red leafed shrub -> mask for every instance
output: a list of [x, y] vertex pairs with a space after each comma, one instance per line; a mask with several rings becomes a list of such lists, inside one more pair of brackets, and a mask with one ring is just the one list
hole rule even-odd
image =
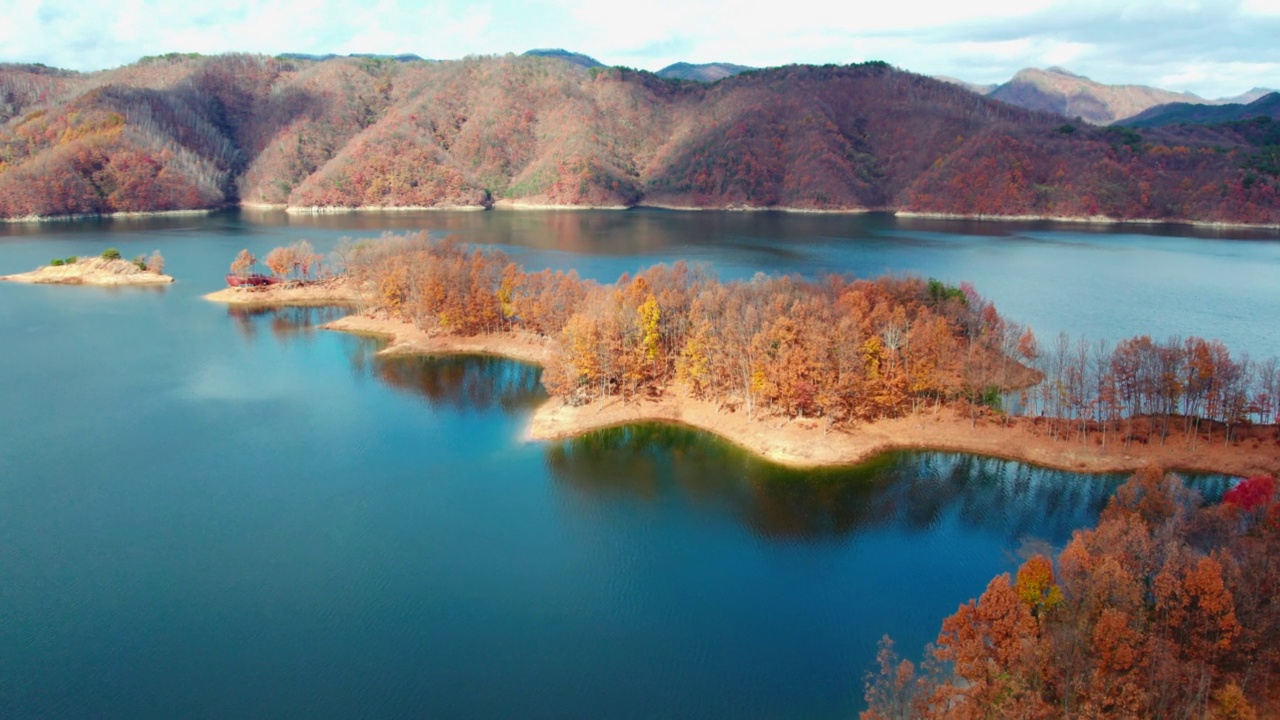
[[1275, 479], [1267, 475], [1257, 475], [1244, 480], [1225, 494], [1223, 500], [1225, 504], [1233, 505], [1245, 510], [1251, 510], [1267, 504], [1272, 500], [1275, 490]]

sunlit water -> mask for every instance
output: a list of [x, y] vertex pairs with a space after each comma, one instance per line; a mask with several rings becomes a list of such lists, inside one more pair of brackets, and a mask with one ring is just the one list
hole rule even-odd
[[[118, 290], [0, 284], [0, 717], [848, 717], [860, 707], [861, 681], [885, 632], [909, 655], [934, 638], [942, 618], [1013, 565], [1019, 548], [1064, 544], [1073, 529], [1091, 524], [1120, 478], [1084, 476], [953, 454], [898, 454], [857, 469], [799, 473], [767, 465], [705, 435], [656, 425], [617, 429], [549, 445], [522, 440], [529, 413], [542, 399], [537, 368], [492, 358], [375, 359], [373, 341], [315, 329], [341, 312], [327, 308], [246, 314], [202, 301], [241, 246], [257, 252], [304, 237], [325, 250], [342, 235], [369, 236], [386, 227], [427, 227], [501, 245], [529, 267], [573, 267], [602, 281], [660, 260], [699, 259], [730, 279], [757, 272], [900, 271], [974, 282], [1008, 314], [1047, 335], [1062, 330], [1112, 338], [1137, 332], [1215, 335], [1258, 356], [1276, 353], [1278, 244], [1265, 238], [1212, 240], [1031, 226], [906, 224], [887, 219], [728, 214], [494, 213], [313, 219], [217, 217], [0, 228], [0, 273], [27, 270], [56, 256], [93, 254], [112, 244], [129, 256], [161, 249], [179, 282], [169, 288]], [[1213, 498], [1226, 480], [1202, 477], [1195, 482]]]

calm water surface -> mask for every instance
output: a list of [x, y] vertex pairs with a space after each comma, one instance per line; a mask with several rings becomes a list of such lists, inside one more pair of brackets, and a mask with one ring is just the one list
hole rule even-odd
[[[1061, 545], [1075, 528], [1091, 524], [1119, 478], [1073, 475], [956, 454], [898, 454], [858, 469], [797, 473], [767, 465], [698, 433], [657, 426], [626, 427], [549, 445], [521, 440], [528, 415], [542, 398], [536, 367], [488, 358], [375, 359], [372, 341], [314, 329], [339, 311], [318, 309], [246, 313], [203, 302], [234, 254], [307, 238], [324, 250], [340, 238], [420, 226], [502, 246], [530, 267], [571, 267], [604, 281], [655, 262], [685, 258], [707, 262], [725, 278], [769, 272], [909, 272], [975, 283], [1007, 313], [1047, 335], [1062, 330], [1112, 338], [1137, 332], [1215, 335], [1256, 355], [1275, 354], [1280, 244], [1269, 238], [1203, 239], [1027, 225], [905, 223], [879, 218], [637, 212], [633, 213], [499, 213], [297, 219], [241, 216], [0, 228], [0, 274], [29, 269], [55, 256], [93, 254], [112, 244], [128, 256], [161, 248], [178, 283], [159, 290], [0, 285], [0, 717], [848, 717], [860, 707], [861, 681], [885, 632], [909, 655], [934, 638], [942, 618], [1012, 565], [1017, 549], [1040, 542]], [[1225, 478], [1196, 480], [1211, 498], [1223, 492]]]

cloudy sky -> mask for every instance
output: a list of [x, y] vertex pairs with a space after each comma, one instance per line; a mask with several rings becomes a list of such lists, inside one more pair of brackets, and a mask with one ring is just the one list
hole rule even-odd
[[584, 52], [606, 63], [656, 70], [674, 61], [726, 61], [758, 66], [792, 63], [842, 63], [879, 59], [918, 73], [950, 75], [974, 82], [1001, 82], [1023, 67], [1058, 65], [1103, 82], [1147, 84], [1214, 97], [1237, 94], [1255, 86], [1280, 87], [1280, 0], [1128, 2], [1124, 0], [1004, 0], [852, 2], [799, 4], [745, 0], [650, 0], [621, 11], [622, 4], [585, 0], [548, 0], [540, 3], [497, 0], [223, 0], [213, 3], [151, 0], [0, 0], [0, 61], [35, 62], [87, 71], [130, 63], [143, 55], [173, 52], [411, 53], [440, 59], [558, 47]]

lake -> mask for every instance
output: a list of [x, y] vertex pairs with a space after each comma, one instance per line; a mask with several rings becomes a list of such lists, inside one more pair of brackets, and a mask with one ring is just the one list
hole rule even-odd
[[[325, 251], [340, 239], [420, 227], [503, 248], [529, 268], [573, 268], [597, 280], [680, 258], [707, 263], [725, 279], [769, 272], [905, 272], [973, 283], [1005, 313], [1047, 337], [1062, 330], [1110, 340], [1137, 333], [1215, 336], [1258, 357], [1280, 351], [1273, 309], [1280, 306], [1280, 241], [1262, 232], [1211, 238], [1185, 227], [1134, 228], [896, 220], [891, 217], [632, 211], [440, 213], [309, 217], [262, 213], [0, 227], [0, 275], [115, 245], [128, 257], [160, 249], [178, 283], [161, 289], [0, 286], [0, 717], [850, 717], [861, 707], [862, 679], [885, 632], [911, 657], [936, 636], [942, 618], [1016, 564], [1020, 549], [1063, 544], [1074, 529], [1090, 525], [1122, 477], [1083, 476], [951, 453], [900, 453], [854, 469], [797, 472], [770, 466], [699, 432], [649, 425], [603, 431], [562, 443], [525, 442], [527, 417], [543, 398], [537, 368], [494, 358], [374, 358], [374, 341], [315, 329], [341, 311], [319, 308], [245, 313], [203, 301], [240, 247], [257, 253], [304, 237]], [[1210, 499], [1221, 495], [1229, 480], [1206, 476], [1193, 480]]]

